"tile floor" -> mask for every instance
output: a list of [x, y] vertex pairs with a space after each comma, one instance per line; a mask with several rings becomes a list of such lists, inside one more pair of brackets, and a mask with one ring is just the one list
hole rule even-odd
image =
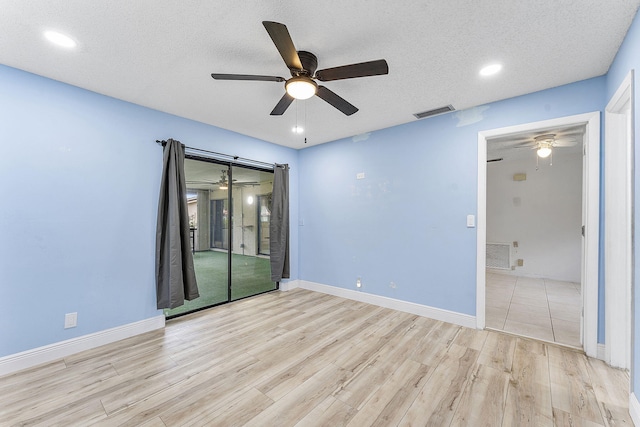
[[581, 348], [580, 339], [580, 322], [581, 304], [580, 283], [575, 283], [513, 276], [488, 272], [486, 283], [486, 326], [493, 329]]

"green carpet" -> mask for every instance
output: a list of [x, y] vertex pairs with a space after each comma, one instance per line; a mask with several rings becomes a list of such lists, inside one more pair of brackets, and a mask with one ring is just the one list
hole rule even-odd
[[[191, 301], [185, 301], [185, 305], [169, 310], [165, 310], [165, 315], [169, 317], [195, 310], [204, 307], [224, 302], [228, 300], [228, 283], [227, 279], [228, 259], [226, 252], [210, 251], [203, 251], [194, 253], [194, 264], [200, 297]], [[275, 289], [275, 283], [270, 281], [270, 264], [269, 259], [236, 254], [232, 254], [232, 300], [238, 299]]]

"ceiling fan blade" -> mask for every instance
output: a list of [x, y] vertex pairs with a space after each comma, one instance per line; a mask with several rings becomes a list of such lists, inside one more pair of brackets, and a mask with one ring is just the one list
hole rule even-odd
[[249, 75], [235, 74], [228, 74], [212, 73], [211, 76], [213, 79], [222, 80], [235, 80], [258, 81], [264, 81], [283, 82], [287, 80], [283, 78], [276, 76]]
[[316, 72], [316, 78], [321, 81], [328, 81], [353, 78], [388, 74], [388, 64], [384, 59], [366, 62], [342, 66], [320, 70]]
[[349, 116], [357, 112], [359, 108], [357, 108], [336, 94], [332, 91], [323, 86], [318, 86], [316, 95], [342, 112], [346, 115]]
[[[530, 148], [537, 147], [537, 143], [529, 141], [527, 142], [523, 142], [517, 143], [512, 145], [511, 148]], [[504, 148], [509, 148], [509, 146], [508, 146]]]
[[495, 162], [499, 162], [505, 160], [502, 158], [496, 158], [492, 159], [489, 159], [488, 158], [487, 163]]
[[293, 102], [294, 98], [289, 95], [289, 94], [285, 92], [283, 96], [274, 108], [270, 114], [271, 115], [281, 115], [285, 112], [292, 102]]
[[264, 26], [282, 57], [286, 65], [290, 69], [302, 70], [303, 67], [287, 28], [284, 24], [270, 21], [263, 21]]
[[565, 138], [561, 139], [556, 139], [553, 145], [555, 147], [572, 147], [577, 145], [578, 143], [576, 139], [570, 138]]

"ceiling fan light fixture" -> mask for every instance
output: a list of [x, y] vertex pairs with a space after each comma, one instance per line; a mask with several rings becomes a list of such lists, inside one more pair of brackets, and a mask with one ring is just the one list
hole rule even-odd
[[310, 98], [316, 94], [317, 89], [317, 85], [311, 78], [304, 76], [296, 76], [288, 80], [285, 84], [285, 88], [287, 93], [293, 98], [302, 100]]
[[550, 145], [542, 143], [539, 147], [537, 151], [537, 153], [538, 157], [542, 158], [546, 158], [552, 153], [552, 149]]
[[219, 189], [222, 190], [226, 190], [228, 189], [228, 185], [225, 183], [221, 184], [220, 183]]

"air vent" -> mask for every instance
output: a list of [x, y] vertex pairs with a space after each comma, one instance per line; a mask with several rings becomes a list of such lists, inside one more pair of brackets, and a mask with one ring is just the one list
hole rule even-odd
[[506, 270], [510, 270], [511, 266], [511, 260], [510, 245], [506, 243], [486, 243], [486, 267], [490, 268]]
[[453, 111], [455, 110], [452, 105], [448, 105], [446, 106], [418, 113], [413, 114], [417, 119], [421, 119]]

